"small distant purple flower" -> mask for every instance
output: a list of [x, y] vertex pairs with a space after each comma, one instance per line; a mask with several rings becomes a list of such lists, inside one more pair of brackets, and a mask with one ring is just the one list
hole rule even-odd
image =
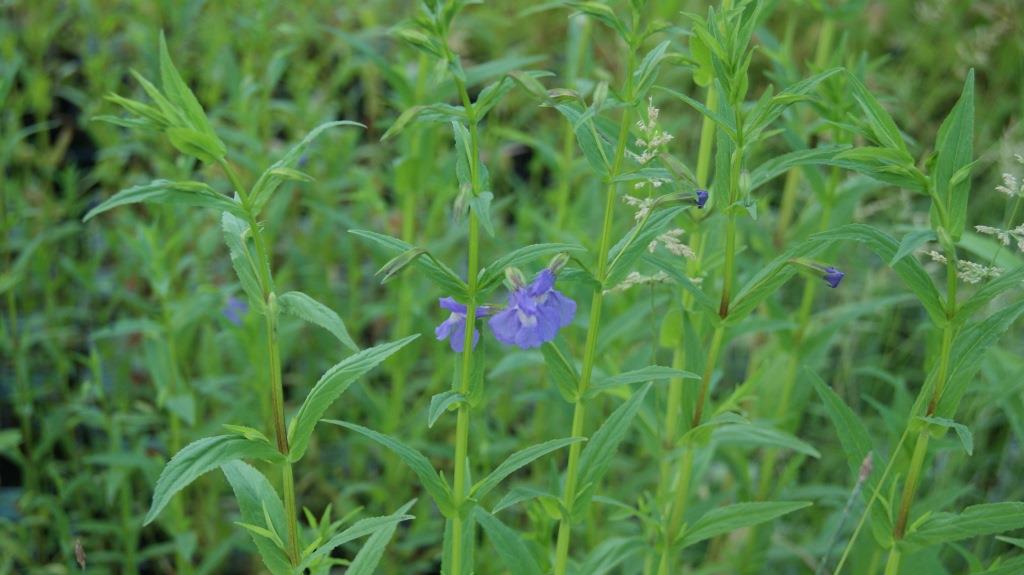
[[246, 302], [233, 296], [228, 299], [228, 301], [222, 310], [222, 313], [226, 319], [235, 325], [241, 325], [245, 315], [248, 311], [248, 306]]
[[517, 346], [523, 349], [534, 348], [554, 339], [559, 329], [568, 325], [573, 320], [576, 310], [576, 303], [554, 289], [555, 275], [551, 269], [543, 269], [529, 285], [516, 287], [509, 296], [508, 307], [494, 315], [489, 324], [497, 339], [504, 344]]
[[[448, 318], [435, 328], [435, 334], [438, 341], [448, 339], [451, 349], [456, 352], [462, 352], [464, 348], [466, 324], [466, 318], [467, 306], [456, 301], [450, 297], [439, 298], [439, 303], [441, 307], [451, 312]], [[488, 306], [478, 306], [477, 311], [477, 317], [485, 317], [491, 314], [492, 309]], [[475, 348], [480, 336], [478, 331], [474, 328], [473, 337], [473, 347]]]
[[703, 189], [698, 189], [696, 192], [696, 198], [697, 206], [700, 210], [704, 207], [709, 197], [709, 195], [707, 191]]
[[845, 273], [831, 266], [825, 268], [823, 278], [829, 285], [832, 289], [838, 287], [845, 275]]

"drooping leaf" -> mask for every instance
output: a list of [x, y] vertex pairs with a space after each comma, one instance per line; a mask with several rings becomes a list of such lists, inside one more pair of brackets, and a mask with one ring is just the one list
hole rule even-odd
[[576, 402], [579, 391], [579, 376], [575, 367], [555, 342], [549, 342], [542, 345], [541, 349], [549, 377], [555, 384], [563, 398], [570, 403]]
[[416, 500], [414, 499], [403, 506], [388, 518], [399, 520], [384, 522], [379, 525], [359, 551], [346, 571], [346, 575], [372, 575], [376, 572], [379, 562], [383, 555], [385, 548], [392, 538], [399, 522], [413, 517], [404, 514], [412, 507]]
[[[455, 272], [426, 252], [422, 256], [415, 259], [416, 265], [428, 275], [442, 290], [446, 294], [457, 299], [465, 299], [467, 292], [467, 287], [465, 283]], [[383, 247], [386, 251], [394, 256], [408, 252], [416, 247], [399, 239], [367, 230], [349, 230], [352, 234], [371, 241], [376, 245]]]
[[256, 257], [255, 250], [250, 250], [246, 238], [249, 234], [249, 225], [247, 221], [227, 212], [222, 215], [222, 230], [224, 239], [229, 249], [229, 253], [232, 264], [241, 285], [249, 300], [250, 306], [257, 310], [262, 310], [265, 306], [265, 302], [260, 284], [258, 271], [255, 267]]
[[275, 447], [264, 441], [246, 439], [238, 435], [221, 435], [201, 439], [187, 445], [166, 464], [155, 486], [151, 505], [143, 524], [149, 524], [156, 518], [176, 493], [187, 486], [203, 474], [224, 464], [241, 459], [251, 458], [277, 462], [282, 460], [282, 456]]
[[462, 394], [454, 390], [450, 390], [445, 392], [432, 396], [428, 413], [428, 428], [432, 427], [440, 416], [451, 407], [467, 401], [466, 397]]
[[84, 216], [83, 221], [87, 221], [100, 214], [116, 207], [130, 204], [148, 202], [162, 204], [177, 204], [211, 208], [231, 213], [241, 218], [248, 217], [240, 203], [216, 191], [203, 182], [156, 180], [147, 184], [136, 186], [122, 190], [91, 210]]
[[926, 423], [941, 429], [944, 432], [949, 429], [953, 429], [957, 435], [961, 443], [964, 450], [969, 456], [973, 454], [973, 435], [967, 426], [963, 424], [950, 419], [937, 417], [925, 417], [923, 416], [918, 418]]
[[421, 453], [399, 441], [391, 437], [352, 423], [335, 420], [323, 420], [327, 423], [340, 426], [357, 432], [394, 452], [416, 474], [425, 490], [429, 493], [443, 514], [447, 517], [453, 516], [455, 510], [454, 508], [451, 490], [434, 469], [427, 458]]
[[419, 336], [415, 334], [394, 342], [390, 342], [360, 351], [335, 365], [324, 374], [310, 392], [293, 418], [289, 426], [290, 461], [298, 461], [304, 455], [316, 424], [326, 411], [352, 383]]
[[333, 334], [340, 342], [353, 351], [359, 351], [359, 347], [352, 339], [348, 332], [344, 323], [338, 314], [325, 305], [321, 303], [304, 293], [296, 291], [292, 291], [283, 294], [277, 298], [280, 309], [284, 312], [321, 327]]

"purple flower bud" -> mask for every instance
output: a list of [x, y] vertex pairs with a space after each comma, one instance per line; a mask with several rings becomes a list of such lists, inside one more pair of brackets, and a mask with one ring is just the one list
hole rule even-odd
[[504, 344], [517, 346], [523, 349], [535, 348], [555, 338], [559, 330], [572, 322], [576, 311], [576, 303], [554, 289], [555, 275], [550, 269], [543, 269], [530, 284], [516, 289], [510, 294], [507, 307], [493, 316], [489, 324], [497, 339]]
[[838, 287], [845, 275], [845, 273], [833, 267], [830, 266], [825, 268], [823, 278], [829, 285], [832, 289]]
[[235, 325], [241, 325], [245, 315], [248, 311], [248, 306], [246, 302], [233, 296], [228, 299], [228, 301], [222, 310], [222, 313], [226, 319]]
[[[435, 335], [438, 341], [448, 339], [451, 349], [456, 352], [464, 351], [467, 306], [457, 302], [451, 297], [439, 298], [439, 303], [441, 307], [451, 312], [448, 318], [435, 328]], [[477, 306], [477, 317], [485, 317], [491, 314], [492, 310], [489, 306]], [[473, 336], [473, 347], [475, 347], [479, 339], [479, 333], [474, 327]]]
[[698, 209], [702, 209], [705, 205], [709, 197], [709, 195], [707, 191], [703, 189], [698, 189], [696, 192], [696, 201]]

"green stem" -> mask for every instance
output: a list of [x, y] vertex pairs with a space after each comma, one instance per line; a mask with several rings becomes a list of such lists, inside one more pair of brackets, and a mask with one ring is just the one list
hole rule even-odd
[[270, 424], [274, 431], [277, 448], [283, 456], [281, 466], [284, 504], [288, 531], [288, 546], [287, 553], [292, 564], [297, 565], [300, 559], [296, 501], [294, 489], [294, 479], [291, 462], [289, 458], [289, 448], [284, 411], [283, 387], [277, 325], [277, 308], [276, 297], [273, 291], [272, 266], [263, 233], [248, 201], [248, 195], [237, 174], [227, 160], [222, 158], [218, 162], [229, 178], [248, 214], [248, 222], [256, 251], [258, 273], [260, 286], [266, 309], [264, 310], [267, 346], [267, 355], [272, 417]]
[[[617, 194], [617, 184], [615, 180], [621, 169], [628, 137], [632, 110], [627, 105], [621, 119], [615, 153], [607, 181], [602, 229], [598, 253], [596, 278], [600, 287], [593, 293], [581, 375], [574, 410], [572, 429], [572, 437], [583, 437], [586, 409], [585, 396], [590, 384], [594, 367], [603, 301], [603, 291], [608, 269], [608, 254], [610, 249], [614, 207]], [[581, 446], [578, 442], [570, 445], [565, 481], [563, 503], [566, 510], [560, 521], [556, 544], [555, 575], [564, 575], [567, 571], [571, 535], [572, 511], [576, 497]], [[631, 95], [634, 58], [631, 54], [626, 72], [627, 82], [625, 93]]]
[[[947, 273], [946, 320], [943, 330], [943, 336], [938, 369], [934, 387], [926, 412], [927, 416], [933, 416], [942, 397], [948, 375], [957, 308], [956, 250], [952, 245], [946, 245]], [[897, 518], [894, 525], [893, 536], [896, 542], [904, 537], [912, 505], [918, 489], [930, 439], [928, 426], [922, 425], [918, 434], [901, 498]], [[886, 575], [897, 575], [899, 571], [900, 553], [894, 543], [886, 568]], [[913, 413], [908, 423], [908, 427], [915, 424]]]

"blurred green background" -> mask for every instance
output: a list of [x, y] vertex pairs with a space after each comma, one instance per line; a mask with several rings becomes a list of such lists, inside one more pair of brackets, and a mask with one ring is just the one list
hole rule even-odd
[[[298, 287], [338, 311], [361, 346], [418, 332], [426, 335], [359, 384], [328, 415], [396, 434], [439, 461], [448, 461], [451, 421], [426, 429], [428, 398], [449, 385], [451, 354], [431, 333], [441, 319], [435, 287], [411, 272], [382, 287], [372, 275], [386, 259], [348, 234], [350, 228], [369, 229], [423, 243], [459, 264], [462, 234], [450, 219], [457, 188], [449, 130], [435, 124], [381, 144], [380, 137], [401, 111], [420, 102], [455, 101], [455, 93], [424, 58], [388, 33], [413, 11], [412, 1], [327, 2], [0, 0], [0, 449], [0, 573], [63, 573], [76, 571], [76, 544], [86, 553], [89, 573], [173, 573], [176, 552], [192, 557], [195, 573], [256, 573], [260, 568], [247, 536], [229, 522], [237, 514], [224, 481], [212, 473], [181, 495], [181, 511], [141, 528], [156, 477], [170, 452], [231, 422], [261, 428], [267, 406], [259, 321], [250, 314], [237, 326], [222, 311], [240, 295], [215, 214], [170, 206], [124, 208], [82, 225], [83, 213], [118, 190], [158, 178], [187, 179], [201, 166], [178, 155], [164, 139], [90, 120], [98, 115], [119, 113], [102, 97], [111, 92], [144, 99], [129, 70], [155, 75], [159, 31], [164, 30], [177, 67], [193, 88], [248, 181], [316, 125], [336, 118], [363, 122], [367, 130], [337, 130], [322, 137], [303, 161], [315, 184], [285, 184], [266, 216], [278, 283]], [[1023, 175], [1012, 154], [1024, 152], [1024, 21], [1018, 0], [858, 1], [824, 14], [812, 2], [780, 1], [754, 40], [761, 46], [751, 70], [752, 93], [806, 76], [823, 18], [835, 18], [838, 42], [831, 60], [860, 72], [919, 149], [927, 149], [972, 66], [977, 72], [976, 169], [968, 224], [998, 224], [1005, 218], [1006, 198], [992, 190], [1006, 171]], [[497, 238], [483, 243], [486, 262], [513, 246], [560, 239], [594, 245], [600, 185], [578, 157], [564, 170], [565, 120], [516, 90], [488, 117], [482, 149], [494, 183]], [[875, 309], [830, 319], [815, 364], [880, 435], [898, 435], [921, 374], [924, 312], [903, 297], [898, 281], [866, 250], [852, 249], [837, 256], [852, 282], [828, 304], [877, 302]], [[556, 73], [547, 86], [587, 90], [621, 70], [621, 47], [608, 31], [558, 10], [524, 12], [528, 2], [498, 1], [468, 8], [452, 36], [475, 89], [513, 69], [544, 69]], [[967, 502], [1023, 499], [1024, 409], [1020, 387], [1024, 334], [1018, 327], [992, 355], [962, 412], [975, 433], [975, 455], [967, 460], [948, 436], [928, 497]], [[322, 428], [297, 473], [298, 500], [318, 515], [330, 503], [337, 519], [361, 506], [371, 515], [387, 512], [419, 493], [412, 475], [379, 449], [337, 429]], [[492, 340], [487, 403], [473, 436], [478, 458], [494, 463], [519, 446], [566, 434], [571, 414], [544, 379], [538, 353], [499, 351]], [[799, 433], [824, 455], [803, 465], [790, 490], [818, 500], [816, 511], [781, 521], [766, 573], [803, 573], [799, 549], [820, 549], [849, 488], [829, 422], [813, 406]], [[663, 357], [656, 332], [671, 290], [645, 287], [614, 299], [602, 337], [608, 367]], [[330, 336], [294, 320], [281, 326], [286, 397], [300, 397], [343, 353]], [[422, 496], [413, 521], [400, 526], [381, 571], [391, 573], [436, 573], [443, 519]], [[857, 192], [836, 217], [898, 230], [927, 221], [927, 199], [876, 185]], [[783, 345], [766, 323], [728, 354], [725, 370], [762, 378]], [[648, 440], [636, 440], [615, 463], [608, 483], [627, 500], [650, 486]], [[701, 119], [678, 101], [658, 102], [674, 155], [693, 164]], [[647, 12], [672, 26], [663, 33], [678, 50], [687, 45], [680, 10], [705, 11], [704, 2], [651, 0]], [[546, 544], [554, 521], [537, 507], [507, 519]], [[797, 219], [781, 233], [787, 238], [805, 237], [816, 224], [810, 190], [802, 190]], [[782, 180], [762, 195], [757, 230], [771, 236]], [[688, 70], [666, 65], [657, 84], [699, 97]], [[551, 458], [522, 480], [553, 483], [560, 459]], [[981, 261], [998, 252], [986, 238], [968, 236]], [[589, 548], [618, 532], [613, 526], [580, 536]], [[736, 476], [743, 454], [724, 456], [719, 475]], [[203, 168], [203, 179], [223, 188], [227, 181], [216, 168]], [[766, 240], [744, 256], [751, 263], [774, 249]], [[997, 260], [1019, 265], [1020, 255], [1004, 249]], [[768, 310], [766, 321], [785, 322], [783, 310]], [[742, 489], [732, 479], [711, 488]]]

